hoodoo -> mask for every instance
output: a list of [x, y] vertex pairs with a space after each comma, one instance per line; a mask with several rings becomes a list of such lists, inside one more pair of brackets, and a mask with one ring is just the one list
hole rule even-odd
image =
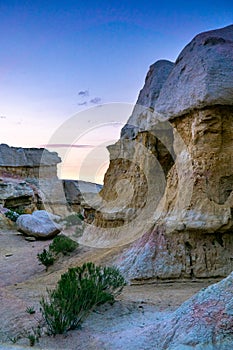
[[151, 66], [133, 112], [122, 131], [120, 140], [114, 145], [109, 147], [110, 157], [110, 165], [105, 177], [103, 189], [101, 195], [103, 200], [95, 214], [94, 221], [84, 234], [83, 241], [89, 244], [121, 245], [130, 243], [123, 254], [118, 260], [118, 264], [128, 277], [132, 279], [150, 278], [161, 279], [204, 278], [208, 277], [227, 276], [233, 269], [233, 215], [233, 163], [232, 159], [233, 135], [233, 25], [224, 28], [199, 34], [184, 48], [174, 64], [166, 60], [159, 61]]

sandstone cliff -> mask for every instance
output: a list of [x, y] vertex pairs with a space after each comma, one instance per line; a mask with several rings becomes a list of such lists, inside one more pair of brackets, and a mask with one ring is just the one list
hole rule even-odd
[[8, 176], [16, 175], [23, 176], [29, 178], [39, 178], [40, 176], [44, 178], [53, 177], [57, 178], [57, 164], [61, 162], [61, 160], [55, 152], [50, 152], [43, 148], [32, 148], [10, 147], [5, 144], [0, 144], [0, 176]]
[[51, 152], [43, 148], [32, 148], [10, 147], [5, 144], [0, 144], [0, 206], [8, 209], [25, 211], [30, 213], [37, 209], [46, 209], [50, 212], [63, 216], [69, 215], [73, 211], [81, 211], [86, 206], [84, 196], [90, 197], [99, 192], [102, 186], [83, 181], [67, 180], [60, 180], [57, 176], [57, 165], [62, 161], [56, 152]]
[[46, 149], [11, 147], [5, 144], [0, 144], [0, 204], [7, 208], [14, 210], [16, 209], [31, 212], [36, 209], [43, 209], [42, 196], [38, 184], [40, 179], [49, 182], [53, 182], [58, 180], [57, 175], [57, 164], [61, 162], [61, 160], [55, 152], [50, 152]]
[[233, 164], [232, 160], [233, 130], [233, 25], [197, 35], [183, 50], [174, 64], [165, 60], [156, 62], [150, 69], [134, 110], [122, 132], [120, 140], [114, 145], [109, 147], [110, 157], [110, 166], [105, 176], [104, 185], [99, 202], [95, 207], [95, 220], [84, 234], [83, 243], [100, 246], [104, 244], [108, 246], [121, 245], [135, 241], [118, 260], [119, 266], [130, 279], [151, 278], [167, 279], [174, 278], [197, 278], [229, 275], [233, 268], [233, 258], [232, 254], [233, 240], [232, 230], [233, 226]]

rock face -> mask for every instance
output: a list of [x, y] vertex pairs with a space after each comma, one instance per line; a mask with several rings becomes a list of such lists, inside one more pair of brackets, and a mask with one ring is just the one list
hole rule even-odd
[[27, 178], [52, 177], [57, 177], [57, 164], [61, 162], [61, 160], [55, 152], [50, 152], [43, 148], [26, 148], [10, 147], [5, 144], [0, 144], [0, 175], [2, 176], [13, 175]]
[[148, 118], [148, 113], [147, 108], [149, 108], [149, 111], [154, 111], [155, 104], [159, 96], [161, 90], [164, 84], [172, 70], [174, 63], [166, 60], [160, 60], [151, 65], [148, 72], [145, 80], [145, 84], [142, 90], [141, 90], [132, 114], [127, 123], [123, 128], [121, 134], [121, 139], [125, 138], [134, 139], [140, 130], [144, 131], [148, 129], [148, 122], [151, 123], [151, 112], [150, 114], [150, 118]]
[[46, 149], [9, 147], [8, 145], [2, 144], [0, 146], [0, 202], [3, 206], [12, 210], [19, 209], [27, 212], [31, 212], [36, 209], [43, 209], [44, 207], [42, 202], [43, 192], [40, 191], [39, 180], [49, 183], [49, 187], [58, 181], [57, 174], [57, 165], [61, 160], [55, 152], [50, 152]]
[[25, 181], [12, 179], [1, 179], [0, 182], [0, 203], [7, 208], [14, 210], [15, 208], [20, 209], [25, 209], [33, 211], [36, 207], [36, 203], [37, 201], [35, 193], [30, 185], [30, 184]]
[[57, 224], [53, 221], [54, 217], [55, 216], [50, 214], [44, 210], [38, 210], [40, 211], [35, 211], [31, 214], [26, 214], [20, 215], [16, 222], [17, 227], [18, 231], [23, 233], [29, 236], [33, 236], [33, 237], [46, 239], [47, 238], [51, 238], [55, 236], [60, 232], [61, 232], [61, 226]]
[[232, 37], [233, 25], [221, 29], [210, 31], [197, 35], [184, 49], [177, 58], [174, 68], [162, 88], [155, 107], [156, 111], [165, 119], [180, 116], [193, 111], [195, 109], [201, 109], [208, 107], [219, 105], [232, 106], [233, 102], [232, 98], [233, 92], [232, 78], [233, 72], [233, 39]]
[[138, 100], [142, 105], [136, 106], [121, 134], [121, 139], [114, 145], [109, 147], [110, 157], [110, 165], [105, 177], [103, 189], [100, 193], [103, 199], [95, 214], [93, 225], [87, 229], [83, 237], [83, 242], [99, 245], [104, 241], [110, 246], [135, 241], [117, 261], [129, 279], [151, 278], [158, 279], [219, 277], [228, 275], [233, 269], [233, 258], [232, 254], [233, 242], [232, 230], [233, 226], [233, 165], [232, 158], [233, 134], [233, 25], [222, 29], [199, 34], [183, 50], [174, 65], [167, 61], [159, 61], [151, 67]]
[[60, 157], [54, 152], [50, 152], [46, 149], [9, 147], [8, 145], [0, 144], [0, 205], [13, 210], [21, 210], [30, 213], [38, 209], [44, 209], [62, 216], [67, 216], [73, 211], [82, 211], [84, 207], [88, 208], [88, 204], [85, 201], [85, 199], [91, 200], [92, 195], [99, 192], [102, 186], [82, 181], [68, 180], [60, 180], [57, 176], [57, 164], [61, 162]]
[[170, 319], [157, 325], [153, 332], [152, 326], [148, 333], [146, 330], [148, 336], [147, 341], [153, 343], [155, 348], [175, 350], [186, 349], [206, 349], [214, 350], [218, 349], [224, 350], [231, 349], [233, 345], [232, 337], [233, 319], [233, 273], [222, 281], [207, 288], [199, 292], [179, 307], [172, 315]]
[[102, 188], [102, 186], [97, 184], [83, 181], [79, 180], [63, 180], [62, 179], [65, 196], [67, 203], [72, 210], [76, 212], [79, 212], [83, 210], [83, 208], [87, 208], [89, 207], [87, 201], [92, 200], [92, 196], [93, 196], [99, 192]]

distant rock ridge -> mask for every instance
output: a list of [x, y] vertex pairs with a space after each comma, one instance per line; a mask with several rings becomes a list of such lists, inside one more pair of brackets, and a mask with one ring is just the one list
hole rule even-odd
[[110, 164], [104, 179], [104, 187], [100, 193], [104, 204], [96, 211], [92, 227], [87, 227], [82, 239], [83, 243], [99, 246], [108, 246], [121, 245], [135, 241], [119, 259], [118, 264], [128, 279], [166, 279], [201, 278], [225, 276], [233, 270], [232, 258], [233, 240], [233, 165], [232, 157], [233, 135], [233, 24], [227, 27], [199, 34], [185, 47], [174, 64], [165, 60], [159, 61], [151, 66], [146, 78], [145, 84], [139, 95], [138, 102], [122, 131], [120, 140], [114, 145], [108, 147], [110, 154]]
[[33, 148], [11, 147], [5, 144], [0, 144], [0, 205], [11, 210], [21, 210], [30, 213], [38, 209], [47, 209], [49, 212], [63, 216], [69, 215], [73, 211], [82, 211], [84, 206], [86, 205], [83, 197], [83, 193], [90, 197], [98, 192], [102, 188], [100, 186], [83, 181], [73, 180], [60, 180], [57, 176], [57, 165], [62, 161], [56, 152], [51, 152], [43, 148]]
[[11, 147], [6, 144], [0, 144], [0, 167], [4, 166], [8, 167], [32, 167], [47, 166], [56, 165], [61, 162], [61, 159], [56, 152], [51, 152], [43, 148], [29, 148], [15, 147]]

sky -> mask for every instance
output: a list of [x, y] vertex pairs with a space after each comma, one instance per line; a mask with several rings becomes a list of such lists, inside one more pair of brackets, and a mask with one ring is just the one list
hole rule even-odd
[[[60, 177], [86, 179], [90, 181], [102, 182], [103, 174], [108, 164], [108, 153], [105, 145], [113, 143], [119, 138], [120, 130], [128, 118], [142, 86], [149, 66], [157, 60], [164, 59], [174, 61], [186, 44], [197, 34], [201, 32], [226, 26], [233, 23], [233, 1], [161, 1], [113, 0], [86, 1], [72, 0], [0, 0], [0, 143], [6, 143], [11, 146], [36, 147], [54, 144], [49, 149], [55, 150], [64, 158]], [[68, 128], [76, 129], [71, 138], [60, 135]], [[87, 168], [80, 173], [81, 165], [88, 157], [91, 159]], [[100, 162], [93, 168], [93, 157], [89, 157], [90, 152], [94, 154], [94, 159]]]

